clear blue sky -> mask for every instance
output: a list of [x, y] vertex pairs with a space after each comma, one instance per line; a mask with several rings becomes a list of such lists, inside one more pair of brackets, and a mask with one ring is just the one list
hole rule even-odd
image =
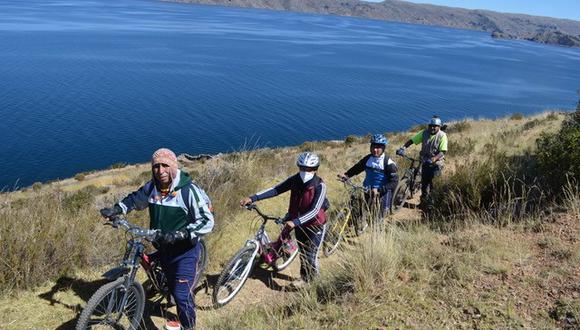
[[[520, 13], [534, 15], [573, 19], [580, 21], [580, 0], [405, 0], [417, 3], [428, 3], [438, 5], [471, 9], [486, 9], [500, 12], [515, 13]], [[382, 0], [364, 0], [371, 2], [382, 2]]]

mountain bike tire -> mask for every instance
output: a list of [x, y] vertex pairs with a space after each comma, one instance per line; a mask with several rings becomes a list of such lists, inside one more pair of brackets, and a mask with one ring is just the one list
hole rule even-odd
[[333, 214], [331, 218], [331, 223], [325, 237], [323, 244], [324, 244], [323, 253], [327, 257], [333, 254], [336, 250], [340, 244], [343, 239], [344, 233], [350, 219], [350, 211], [348, 208], [344, 208], [339, 211]]
[[[108, 326], [113, 329], [130, 329], [134, 330], [138, 329], [142, 318], [145, 305], [145, 294], [142, 285], [138, 282], [134, 281], [128, 289], [124, 286], [125, 278], [121, 277], [114, 281], [101, 286], [93, 295], [89, 300], [79, 317], [76, 327], [77, 330], [82, 330], [89, 329], [97, 325], [104, 326]], [[118, 306], [121, 302], [124, 292], [128, 293], [127, 299], [124, 306]]]
[[391, 213], [400, 210], [405, 203], [408, 198], [411, 194], [411, 189], [409, 185], [410, 180], [407, 178], [403, 178], [398, 184], [393, 194], [391, 205]]
[[299, 252], [298, 243], [297, 243], [295, 238], [293, 236], [292, 239], [293, 243], [296, 247], [296, 249], [290, 254], [281, 253], [281, 254], [277, 260], [276, 260], [272, 266], [274, 271], [277, 272], [283, 271], [285, 269], [290, 265], [297, 256]]
[[[222, 271], [213, 289], [212, 296], [212, 301], [215, 308], [218, 308], [223, 306], [230, 302], [239, 292], [244, 285], [254, 265], [255, 256], [253, 255], [256, 248], [255, 244], [249, 244], [240, 249], [228, 262]], [[225, 290], [226, 296], [222, 298], [221, 294], [223, 289]]]
[[196, 288], [200, 280], [204, 273], [208, 263], [208, 253], [206, 245], [204, 241], [205, 240], [200, 239], [197, 244], [200, 244], [200, 254], [199, 259], [197, 263], [195, 279], [192, 288]]

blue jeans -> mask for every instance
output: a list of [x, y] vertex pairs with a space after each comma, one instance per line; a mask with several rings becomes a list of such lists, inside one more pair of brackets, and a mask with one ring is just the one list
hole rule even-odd
[[195, 327], [196, 320], [195, 305], [192, 291], [196, 273], [196, 269], [201, 250], [200, 244], [195, 244], [194, 246], [184, 251], [177, 251], [177, 253], [172, 253], [169, 249], [160, 253], [160, 259], [161, 265], [167, 277], [168, 285], [169, 289], [175, 300], [177, 305], [177, 314], [182, 327], [185, 329], [191, 329]]
[[324, 236], [326, 232], [326, 224], [320, 226], [295, 227], [295, 234], [300, 251], [300, 261], [301, 259], [300, 274], [302, 279], [307, 282], [319, 274], [318, 253], [324, 239]]

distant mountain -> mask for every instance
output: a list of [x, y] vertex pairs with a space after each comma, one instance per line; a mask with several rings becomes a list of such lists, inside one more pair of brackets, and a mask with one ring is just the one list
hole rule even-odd
[[373, 3], [356, 0], [163, 0], [175, 2], [255, 8], [311, 13], [358, 17], [399, 22], [476, 30], [489, 32], [493, 38], [528, 40], [541, 43], [573, 47], [580, 47], [580, 21], [519, 14], [500, 13], [486, 10], [472, 10], [424, 4], [417, 4], [403, 1], [391, 0], [386, 0], [380, 3]]

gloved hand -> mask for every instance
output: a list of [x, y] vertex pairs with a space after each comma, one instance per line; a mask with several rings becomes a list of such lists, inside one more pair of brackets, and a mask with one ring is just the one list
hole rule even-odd
[[252, 203], [252, 199], [249, 197], [245, 197], [240, 200], [240, 206], [243, 206], [241, 207], [248, 205]]
[[345, 181], [349, 180], [349, 177], [344, 174], [337, 174], [337, 178], [342, 182], [347, 182]]
[[123, 213], [123, 211], [121, 207], [119, 205], [115, 204], [112, 208], [104, 208], [100, 210], [100, 214], [105, 218], [109, 219], [115, 216]]
[[175, 232], [170, 232], [165, 234], [164, 240], [164, 244], [171, 245], [179, 241], [189, 238], [187, 234], [183, 231], [173, 231]]
[[405, 154], [405, 149], [406, 148], [402, 147], [396, 150], [396, 154], [400, 156], [404, 156]]
[[179, 241], [189, 238], [189, 234], [185, 228], [184, 230], [165, 233], [163, 233], [159, 232], [156, 236], [153, 241], [154, 246], [158, 248], [159, 246], [166, 245], [172, 245]]

